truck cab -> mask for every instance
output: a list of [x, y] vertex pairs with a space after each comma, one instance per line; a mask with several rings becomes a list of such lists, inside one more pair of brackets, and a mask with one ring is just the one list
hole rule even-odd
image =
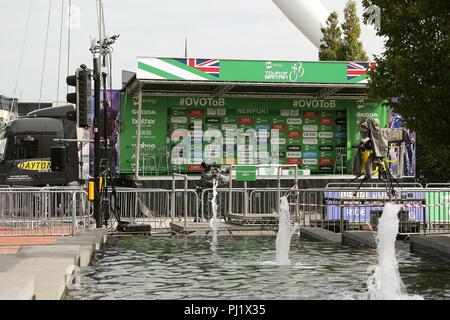
[[[51, 185], [66, 185], [73, 181], [78, 181], [79, 177], [78, 170], [78, 154], [76, 142], [58, 142], [57, 139], [77, 139], [76, 128], [76, 111], [74, 106], [67, 105], [42, 109], [31, 112], [27, 116], [11, 120], [0, 132], [0, 185], [40, 186]], [[63, 144], [66, 148], [66, 171], [52, 171], [51, 158], [51, 148]]]

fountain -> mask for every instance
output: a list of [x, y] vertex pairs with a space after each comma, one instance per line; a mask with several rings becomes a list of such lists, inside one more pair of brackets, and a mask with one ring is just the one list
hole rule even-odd
[[421, 299], [417, 296], [408, 296], [404, 285], [400, 277], [395, 249], [396, 238], [398, 233], [399, 223], [398, 214], [402, 208], [401, 204], [387, 203], [384, 208], [383, 213], [379, 220], [378, 226], [377, 241], [378, 265], [374, 267], [369, 267], [369, 272], [374, 272], [367, 281], [368, 291], [368, 298], [371, 300], [392, 300], [415, 299]]
[[213, 213], [212, 217], [210, 220], [210, 226], [213, 232], [212, 248], [215, 248], [216, 243], [217, 245], [218, 230], [217, 209], [217, 201], [216, 203], [217, 191], [218, 182], [215, 178], [213, 181], [213, 196], [211, 200], [212, 209], [212, 213]]
[[289, 254], [289, 250], [292, 236], [298, 228], [298, 223], [291, 225], [290, 217], [289, 204], [286, 196], [280, 199], [280, 209], [279, 226], [277, 235], [276, 240], [276, 265], [290, 265]]

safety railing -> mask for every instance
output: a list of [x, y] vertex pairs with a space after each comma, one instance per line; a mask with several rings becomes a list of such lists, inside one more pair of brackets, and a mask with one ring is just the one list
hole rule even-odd
[[110, 216], [110, 223], [109, 227], [115, 228], [117, 221], [116, 216], [123, 220], [134, 223], [149, 223], [154, 228], [158, 228], [162, 229], [166, 228], [170, 228], [170, 222], [172, 218], [170, 214], [170, 190], [160, 189], [132, 188], [116, 188], [114, 197], [111, 189], [109, 194], [112, 211], [114, 210]]
[[[346, 230], [377, 230], [378, 221], [386, 203], [392, 201], [387, 197], [385, 188], [352, 188], [332, 187], [316, 189], [262, 188], [231, 188], [217, 188], [218, 217], [229, 221], [231, 211], [234, 219], [246, 219], [253, 218], [253, 224], [260, 220], [277, 222], [279, 200], [280, 196], [287, 196], [290, 204], [291, 219], [303, 226], [315, 226], [338, 232]], [[0, 236], [29, 235], [68, 235], [87, 225], [92, 216], [91, 203], [87, 201], [87, 193], [79, 188], [31, 188], [0, 188]], [[186, 226], [188, 222], [208, 221], [212, 216], [211, 202], [213, 189], [206, 189], [199, 191], [188, 188], [186, 176], [180, 175], [184, 183], [182, 189], [174, 183], [172, 189], [116, 188], [113, 197], [113, 191], [109, 188], [110, 206], [121, 219], [136, 223], [150, 223], [154, 229], [170, 229], [170, 222], [181, 222]], [[402, 206], [399, 216], [399, 233], [403, 235], [410, 234], [450, 234], [450, 188], [429, 187], [427, 188], [404, 187], [396, 189], [398, 196], [394, 201]], [[111, 227], [116, 220], [110, 212]]]
[[[230, 204], [231, 206], [231, 212], [243, 212], [245, 198], [244, 192], [245, 192], [244, 188], [232, 188], [231, 194], [229, 188], [217, 188], [217, 195], [216, 199], [217, 207], [217, 217], [220, 219], [226, 219], [226, 215], [230, 212]], [[209, 220], [213, 216], [212, 209], [212, 205], [211, 201], [213, 196], [213, 188], [209, 188], [204, 190], [200, 193], [201, 213], [201, 220]]]
[[[230, 192], [229, 188], [218, 188], [216, 197], [217, 209], [217, 216], [221, 219], [233, 222], [239, 220], [246, 221], [245, 224], [263, 224], [276, 223], [279, 216], [278, 211], [279, 196], [287, 196], [289, 202], [293, 202], [298, 201], [296, 193], [292, 193], [289, 188], [233, 188], [231, 194], [232, 199], [229, 202]], [[213, 193], [213, 188], [208, 189], [204, 189], [200, 195], [201, 201], [201, 221], [209, 220], [212, 216], [212, 206], [211, 201]], [[291, 207], [292, 221], [300, 221], [300, 214], [296, 207]], [[230, 202], [232, 206], [230, 215], [229, 207]], [[247, 213], [243, 212], [245, 207], [247, 207]]]
[[345, 230], [377, 230], [378, 221], [387, 202], [395, 202], [401, 204], [402, 208], [399, 214], [399, 234], [403, 235], [412, 234], [423, 234], [450, 233], [450, 189], [437, 189], [409, 188], [397, 189], [398, 197], [394, 200], [388, 199], [385, 188], [373, 188], [355, 189], [330, 188], [326, 189], [313, 189], [297, 190], [299, 203], [291, 203], [291, 206], [298, 207], [302, 225], [321, 227], [336, 232], [341, 232]]
[[450, 186], [450, 182], [448, 183], [430, 183], [426, 184], [425, 188], [449, 188]]
[[90, 204], [87, 200], [87, 193], [83, 190], [79, 188], [0, 188], [0, 236], [38, 236], [61, 235], [74, 235], [77, 229], [84, 228], [89, 224]]
[[110, 214], [109, 227], [114, 228], [117, 222], [113, 214], [114, 214], [122, 220], [138, 224], [143, 223], [151, 225], [152, 229], [170, 229], [170, 222], [179, 221], [195, 221], [199, 220], [199, 201], [197, 193], [191, 189], [174, 189], [170, 190], [162, 189], [138, 188], [116, 188], [114, 197], [111, 190], [109, 194], [111, 204], [111, 208], [116, 211]]
[[179, 222], [183, 221], [185, 226], [187, 226], [188, 221], [199, 221], [199, 212], [200, 214], [199, 205], [199, 199], [198, 195], [195, 190], [186, 189], [188, 190], [180, 189], [176, 189], [174, 193], [175, 203], [173, 214], [173, 220], [177, 220]]
[[[343, 182], [333, 182], [328, 184], [327, 183], [326, 188], [344, 188], [353, 189], [359, 187], [361, 183], [359, 182], [349, 182], [351, 183]], [[385, 186], [385, 182], [370, 181], [366, 181], [364, 187], [369, 188], [381, 188]], [[405, 188], [422, 188], [422, 185], [418, 182], [399, 182], [400, 187]]]
[[[277, 174], [277, 208], [276, 212], [279, 214], [280, 210], [279, 206], [280, 202], [279, 201], [281, 197], [281, 179], [283, 170], [287, 170], [289, 175], [289, 171], [293, 170], [295, 176], [291, 177], [294, 181], [293, 186], [298, 185], [298, 166], [294, 164], [260, 164], [251, 166], [259, 170], [262, 169], [275, 169]], [[230, 216], [233, 212], [237, 212], [232, 210], [232, 197], [231, 195], [233, 191], [232, 183], [233, 181], [233, 170], [236, 170], [240, 167], [249, 167], [245, 165], [227, 165], [230, 170], [230, 176], [228, 189], [230, 194], [228, 198], [229, 203], [228, 208], [228, 213]], [[243, 213], [245, 216], [248, 212], [248, 194], [247, 181], [243, 181], [244, 187], [244, 205], [243, 210], [237, 211], [239, 213]], [[237, 175], [237, 171], [235, 174]]]

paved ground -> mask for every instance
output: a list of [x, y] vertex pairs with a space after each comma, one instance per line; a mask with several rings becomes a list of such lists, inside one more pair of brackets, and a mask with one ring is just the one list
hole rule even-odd
[[0, 255], [5, 254], [3, 255], [12, 254], [16, 254], [20, 251], [22, 247], [0, 247]]
[[51, 245], [55, 244], [60, 237], [56, 236], [10, 236], [12, 237], [6, 236], [0, 236], [0, 249], [6, 246], [8, 247], [15, 246], [40, 245]]
[[0, 237], [3, 236], [51, 236], [49, 235], [58, 236], [65, 235], [70, 236], [72, 231], [70, 227], [58, 227], [40, 226], [42, 227], [37, 227], [31, 230], [27, 229], [1, 228], [0, 229]]

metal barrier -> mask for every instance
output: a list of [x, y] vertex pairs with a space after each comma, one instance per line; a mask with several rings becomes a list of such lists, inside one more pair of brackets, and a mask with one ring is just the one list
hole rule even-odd
[[[112, 197], [112, 191], [109, 195], [112, 206], [121, 220], [128, 220], [134, 223], [147, 223], [156, 229], [170, 229], [170, 222], [177, 221], [185, 221], [185, 225], [190, 220], [194, 221], [198, 220], [199, 208], [199, 203], [198, 196], [195, 190], [187, 189], [174, 189], [170, 190], [162, 189], [136, 188], [116, 188], [116, 197]], [[114, 228], [116, 221], [111, 218], [109, 227]]]
[[[352, 182], [348, 183], [344, 182], [331, 182], [333, 183], [328, 183], [325, 188], [345, 188], [354, 189], [354, 188], [359, 186], [361, 182]], [[421, 184], [418, 182], [399, 182], [399, 185], [404, 188], [423, 188]], [[381, 182], [376, 182], [369, 181], [365, 182], [365, 188], [381, 188], [385, 186], [385, 183]]]
[[446, 188], [450, 187], [450, 182], [448, 183], [430, 183], [426, 184], [425, 188]]
[[[195, 190], [191, 190], [187, 189], [188, 190], [175, 190], [174, 194], [175, 202], [173, 219], [178, 218], [178, 221], [184, 221], [184, 226], [186, 227], [188, 221], [199, 221], [199, 198]], [[184, 201], [177, 201], [178, 199]]]
[[[294, 164], [259, 164], [250, 166], [258, 169], [265, 168], [267, 169], [276, 168], [277, 172], [277, 209], [276, 211], [279, 215], [280, 209], [279, 207], [281, 195], [281, 179], [282, 173], [280, 172], [284, 169], [294, 169], [294, 186], [298, 186], [298, 166]], [[243, 210], [237, 211], [233, 211], [232, 202], [232, 196], [231, 196], [233, 188], [232, 187], [233, 176], [232, 172], [234, 167], [236, 169], [240, 167], [248, 167], [248, 165], [226, 165], [229, 167], [230, 171], [229, 187], [228, 188], [230, 194], [228, 198], [229, 203], [227, 212], [230, 216], [234, 212], [242, 213], [243, 211], [244, 217], [248, 212], [248, 194], [247, 181], [243, 181], [244, 187], [244, 205]]]
[[[231, 188], [217, 188], [218, 217], [230, 221], [230, 212], [242, 213], [245, 207], [244, 214], [232, 214], [233, 219], [253, 220], [253, 224], [265, 221], [277, 222], [280, 195], [288, 196], [292, 220], [299, 222], [303, 226], [315, 226], [338, 232], [345, 230], [376, 230], [379, 218], [382, 213], [385, 203], [391, 201], [387, 196], [385, 188], [335, 188], [305, 189], [278, 188]], [[88, 224], [91, 210], [86, 191], [76, 187], [59, 188], [55, 187], [43, 188], [27, 188], [0, 188], [0, 236], [35, 235], [69, 235]], [[200, 193], [192, 189], [187, 189], [187, 178], [181, 175], [184, 179], [184, 189], [176, 189], [174, 177], [172, 190], [156, 189], [115, 188], [116, 197], [109, 189], [111, 205], [119, 217], [137, 223], [150, 223], [153, 229], [170, 229], [170, 222], [184, 222], [185, 227], [189, 221], [200, 221], [212, 217], [211, 201], [213, 189], [205, 189]], [[398, 198], [396, 202], [401, 204], [399, 232], [401, 235], [414, 234], [450, 234], [450, 188], [431, 188], [429, 184], [427, 188], [397, 188]], [[110, 215], [111, 228], [116, 220]]]
[[171, 204], [171, 208], [172, 222], [175, 216], [176, 204], [176, 193], [177, 195], [176, 186], [176, 177], [182, 177], [184, 180], [184, 202], [183, 206], [184, 214], [184, 224], [185, 228], [187, 226], [188, 204], [188, 176], [184, 174], [174, 173], [172, 175], [172, 185]]
[[[281, 194], [288, 196], [292, 220], [299, 222], [302, 226], [313, 226], [322, 227], [337, 232], [345, 230], [376, 230], [379, 218], [382, 213], [385, 203], [391, 201], [387, 196], [384, 188], [328, 188], [319, 189], [255, 188], [231, 188], [217, 188], [218, 217], [226, 219], [230, 217], [229, 212], [242, 212], [245, 207], [247, 212], [243, 217], [249, 218], [261, 215], [278, 217], [278, 210], [279, 198]], [[128, 218], [136, 222], [143, 221], [151, 223], [153, 228], [170, 228], [170, 223], [177, 220], [187, 225], [187, 221], [203, 221], [212, 217], [211, 201], [213, 189], [205, 189], [199, 194], [196, 190], [188, 189], [185, 178], [185, 189], [176, 189], [174, 184], [172, 190], [158, 189], [117, 189], [118, 197], [118, 206], [121, 218]], [[450, 233], [450, 189], [424, 188], [405, 188], [397, 190], [399, 196], [397, 202], [402, 204], [403, 208], [399, 215], [400, 224], [399, 229], [399, 234], [419, 234]]]
[[[274, 220], [278, 219], [278, 200], [279, 194], [288, 196], [290, 202], [294, 201], [299, 201], [296, 193], [289, 192], [292, 189], [284, 188], [233, 188], [230, 202], [230, 189], [218, 188], [216, 200], [217, 204], [217, 216], [226, 220], [231, 217], [238, 218], [240, 217], [248, 222], [252, 220], [251, 224], [262, 223], [263, 219], [267, 225], [269, 220]], [[211, 201], [213, 189], [204, 189], [201, 195], [201, 216], [202, 220], [209, 219], [212, 217], [212, 210]], [[299, 222], [301, 218], [297, 207], [291, 207], [292, 219]], [[241, 214], [230, 214], [229, 206], [231, 202], [232, 207], [231, 212], [243, 212], [242, 209], [248, 207], [247, 213]], [[244, 204], [246, 200], [248, 203]]]
[[[170, 212], [170, 191], [163, 189], [117, 188], [115, 189], [116, 197], [112, 196], [112, 192], [110, 191], [109, 195], [112, 207], [121, 220], [128, 220], [134, 223], [150, 223], [153, 228], [170, 228], [169, 224], [172, 219]], [[116, 223], [115, 219], [111, 219], [109, 227], [114, 228]]]
[[[297, 190], [299, 203], [291, 203], [292, 206], [298, 206], [303, 226], [315, 226], [338, 232], [345, 230], [376, 230], [379, 218], [382, 214], [385, 203], [391, 202], [383, 188], [368, 188], [351, 190], [339, 188], [313, 189]], [[403, 188], [396, 190], [399, 196], [396, 202], [402, 205], [402, 209], [399, 214], [399, 234], [403, 235], [414, 234], [423, 234], [450, 233], [450, 189]]]
[[[246, 198], [244, 194], [245, 191], [244, 188], [233, 188], [231, 191], [231, 200], [230, 197], [230, 192], [229, 188], [217, 188], [217, 195], [216, 199], [217, 205], [217, 217], [225, 219], [226, 218], [226, 214], [230, 212], [230, 204], [231, 206], [231, 211], [238, 212], [244, 208], [244, 203]], [[200, 197], [201, 201], [201, 220], [210, 219], [212, 216], [212, 206], [211, 201], [213, 192], [213, 188], [209, 188], [203, 190]]]
[[89, 222], [89, 209], [90, 205], [87, 200], [87, 193], [81, 189], [77, 188], [2, 188], [0, 191], [0, 236], [28, 236], [69, 235], [74, 235], [78, 228], [84, 228]]

